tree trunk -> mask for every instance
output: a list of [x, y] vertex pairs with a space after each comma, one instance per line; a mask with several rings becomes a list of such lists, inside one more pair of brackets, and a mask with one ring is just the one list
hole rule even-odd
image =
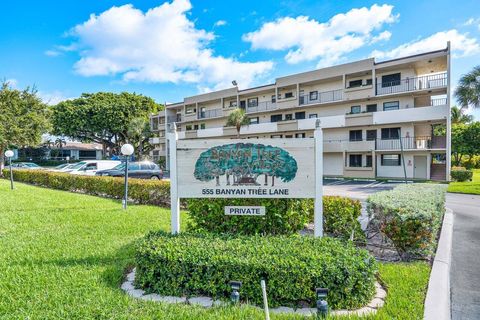
[[3, 175], [3, 170], [5, 166], [4, 163], [4, 158], [5, 160], [4, 153], [4, 148], [2, 147], [0, 147], [0, 177], [4, 176]]

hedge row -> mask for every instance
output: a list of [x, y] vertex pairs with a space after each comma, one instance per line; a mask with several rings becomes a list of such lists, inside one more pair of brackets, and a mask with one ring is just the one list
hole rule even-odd
[[333, 309], [356, 308], [364, 305], [372, 298], [377, 267], [375, 259], [366, 251], [332, 238], [269, 236], [231, 237], [182, 233], [178, 235], [172, 235], [162, 232], [149, 234], [138, 243], [136, 249], [136, 274], [135, 285], [149, 292], [175, 296], [189, 296], [206, 295], [211, 297], [228, 299], [231, 292], [229, 281], [242, 281], [242, 286], [240, 292], [241, 300], [258, 305], [262, 304], [260, 279], [266, 279], [269, 302], [271, 306], [297, 306], [301, 304], [316, 305], [315, 287], [329, 288], [328, 301]]
[[370, 196], [368, 200], [368, 210], [372, 219], [371, 222], [378, 227], [383, 234], [392, 241], [402, 260], [419, 259], [423, 259], [427, 258], [433, 254], [436, 244], [436, 239], [441, 225], [444, 212], [446, 185], [420, 184], [411, 184], [399, 186], [392, 190], [378, 193]]
[[469, 170], [465, 170], [467, 169], [463, 167], [452, 167], [451, 172], [450, 174], [452, 179], [459, 182], [463, 182], [472, 180], [473, 175], [473, 171]]
[[[92, 195], [118, 199], [122, 199], [124, 195], [124, 182], [123, 178], [96, 176], [89, 176], [73, 175], [66, 173], [59, 173], [40, 170], [22, 170], [13, 170], [14, 180], [39, 186], [73, 192], [79, 192]], [[129, 199], [137, 203], [142, 204], [163, 205], [165, 206], [170, 205], [170, 182], [149, 180], [129, 179]], [[8, 178], [9, 172], [4, 169], [4, 176]]]

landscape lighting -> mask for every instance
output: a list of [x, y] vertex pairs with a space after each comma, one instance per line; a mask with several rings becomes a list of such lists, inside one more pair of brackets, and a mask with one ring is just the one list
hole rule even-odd
[[317, 317], [320, 319], [324, 319], [327, 317], [328, 313], [328, 303], [326, 300], [326, 298], [328, 294], [328, 289], [326, 288], [316, 288], [317, 304]]
[[128, 190], [128, 160], [130, 156], [134, 153], [134, 147], [130, 144], [123, 144], [121, 148], [121, 152], [125, 157], [125, 168], [124, 187], [125, 191], [124, 194], [124, 198], [122, 202], [123, 204], [123, 208], [127, 210]]
[[231, 296], [230, 296], [232, 304], [238, 304], [240, 300], [240, 295], [239, 291], [242, 285], [242, 282], [238, 281], [230, 281], [229, 284], [232, 290]]
[[14, 152], [11, 150], [7, 150], [5, 153], [5, 157], [9, 159], [9, 166], [10, 174], [11, 190], [15, 189], [14, 188], [13, 181], [12, 162], [12, 157], [14, 156]]

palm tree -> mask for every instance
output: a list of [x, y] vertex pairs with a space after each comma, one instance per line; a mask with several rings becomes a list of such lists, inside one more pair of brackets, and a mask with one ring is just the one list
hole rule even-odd
[[473, 116], [471, 115], [465, 114], [463, 113], [463, 109], [456, 107], [458, 106], [453, 106], [451, 109], [451, 120], [452, 124], [465, 124], [473, 121]]
[[474, 108], [480, 108], [480, 66], [475, 66], [472, 71], [464, 75], [460, 78], [458, 86], [455, 91], [454, 94], [456, 98], [460, 104], [460, 109], [467, 108], [471, 106]]
[[246, 114], [244, 109], [238, 108], [237, 108], [231, 112], [228, 117], [227, 121], [226, 126], [231, 126], [236, 127], [237, 133], [237, 138], [241, 137], [240, 136], [240, 132], [241, 126], [250, 124], [250, 120]]

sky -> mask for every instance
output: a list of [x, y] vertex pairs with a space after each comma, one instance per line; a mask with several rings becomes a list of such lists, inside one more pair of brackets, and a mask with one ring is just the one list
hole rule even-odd
[[[383, 60], [446, 47], [448, 39], [452, 44], [452, 85], [456, 84], [459, 78], [480, 63], [480, 0], [447, 1], [443, 0], [391, 1], [257, 1], [246, 0], [238, 1], [183, 0], [161, 1], [87, 1], [83, 0], [55, 1], [48, 0], [27, 1], [1, 1], [0, 13], [0, 79], [7, 80], [14, 87], [21, 89], [34, 85], [44, 101], [51, 104], [89, 92], [107, 91], [118, 92], [126, 91], [139, 93], [151, 97], [160, 103], [182, 101], [184, 97], [232, 86], [231, 81], [235, 79], [241, 89], [275, 82], [276, 77], [370, 57]], [[480, 111], [474, 111], [475, 118], [480, 120]]]

